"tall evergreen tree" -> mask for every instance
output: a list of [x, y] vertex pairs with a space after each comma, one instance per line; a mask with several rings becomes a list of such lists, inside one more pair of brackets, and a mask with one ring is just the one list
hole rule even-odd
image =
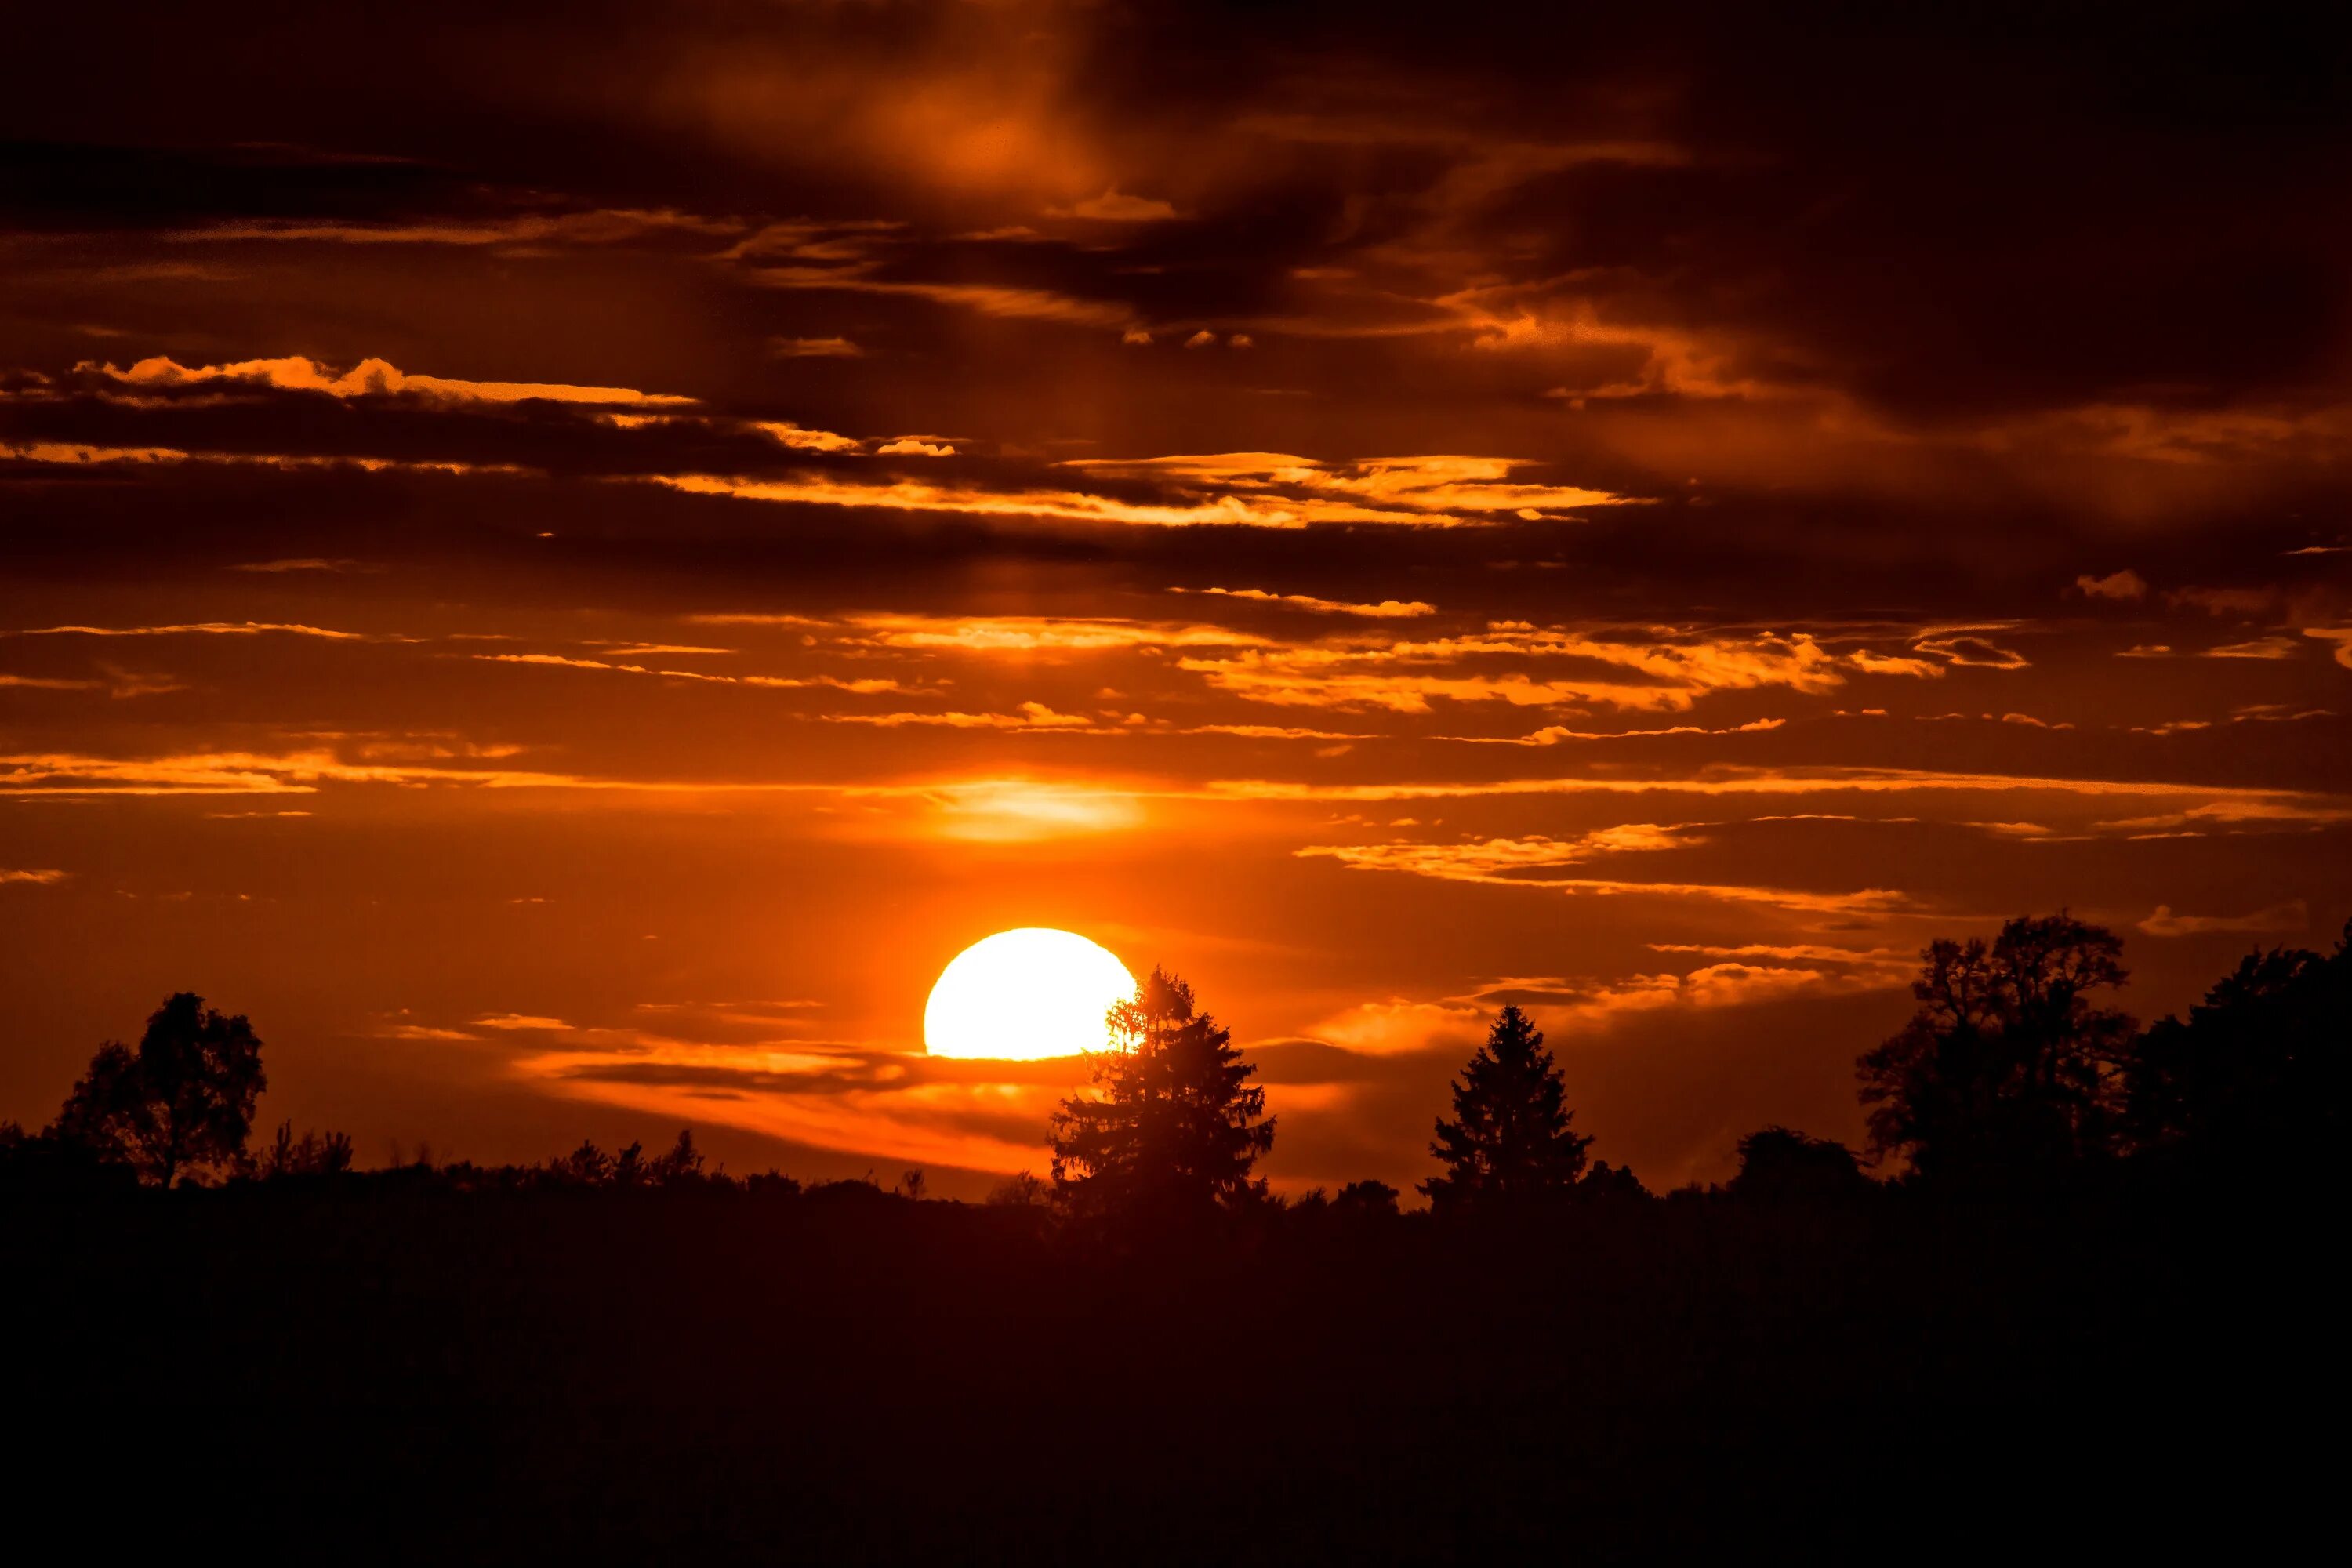
[[1438, 1120], [1431, 1150], [1446, 1169], [1420, 1185], [1438, 1211], [1510, 1206], [1568, 1192], [1584, 1170], [1591, 1138], [1572, 1131], [1560, 1074], [1540, 1032], [1517, 1005], [1505, 1006], [1485, 1043], [1453, 1085], [1454, 1121]]
[[1133, 998], [1108, 1014], [1114, 1047], [1090, 1058], [1094, 1094], [1071, 1097], [1056, 1111], [1051, 1127], [1052, 1173], [1056, 1196], [1076, 1214], [1176, 1219], [1245, 1205], [1265, 1196], [1265, 1182], [1251, 1174], [1255, 1163], [1272, 1145], [1275, 1121], [1265, 1115], [1265, 1092], [1247, 1081], [1256, 1071], [1231, 1044], [1230, 1032], [1200, 1009], [1187, 983], [1156, 968]]

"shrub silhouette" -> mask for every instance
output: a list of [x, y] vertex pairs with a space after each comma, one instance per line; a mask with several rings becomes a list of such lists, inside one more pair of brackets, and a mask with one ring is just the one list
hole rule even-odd
[[87, 1143], [59, 1134], [54, 1128], [28, 1134], [19, 1123], [0, 1121], [0, 1195], [58, 1196], [96, 1194], [136, 1188], [139, 1177], [129, 1164], [109, 1159]]
[[87, 1148], [102, 1160], [129, 1165], [147, 1183], [168, 1187], [182, 1177], [216, 1173], [236, 1166], [243, 1157], [257, 1098], [267, 1084], [260, 1059], [261, 1044], [245, 1017], [211, 1011], [193, 992], [173, 994], [150, 1017], [136, 1050], [113, 1041], [102, 1046], [66, 1101], [56, 1125], [56, 1135]]
[[331, 1131], [323, 1135], [307, 1131], [298, 1139], [293, 1136], [290, 1122], [281, 1122], [270, 1145], [257, 1163], [256, 1174], [267, 1181], [336, 1175], [351, 1171], [354, 1153], [352, 1140], [345, 1133]]
[[1517, 1005], [1506, 1005], [1492, 1026], [1487, 1039], [1452, 1086], [1455, 1120], [1438, 1120], [1431, 1150], [1445, 1169], [1420, 1184], [1439, 1212], [1513, 1207], [1568, 1193], [1584, 1170], [1591, 1138], [1571, 1131], [1561, 1078], [1551, 1055], [1543, 1047], [1543, 1035]]
[[1024, 1171], [1005, 1178], [995, 1185], [987, 1195], [986, 1202], [991, 1206], [1012, 1208], [1032, 1208], [1045, 1205], [1051, 1201], [1051, 1187], [1031, 1172]]
[[1231, 1043], [1229, 1032], [1199, 1008], [1190, 984], [1156, 968], [1133, 998], [1109, 1010], [1114, 1047], [1089, 1058], [1096, 1094], [1063, 1100], [1051, 1124], [1052, 1172], [1057, 1200], [1074, 1215], [1187, 1218], [1263, 1200], [1266, 1183], [1251, 1173], [1272, 1144], [1276, 1124], [1265, 1115], [1265, 1090], [1247, 1082], [1256, 1070]]

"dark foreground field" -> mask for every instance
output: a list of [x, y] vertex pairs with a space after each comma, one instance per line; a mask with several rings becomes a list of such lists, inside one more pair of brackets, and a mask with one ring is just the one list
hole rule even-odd
[[5, 1210], [16, 1531], [53, 1526], [97, 1562], [143, 1552], [430, 1562], [1417, 1562], [1606, 1558], [1932, 1561], [2064, 1554], [2269, 1559], [2335, 1530], [2343, 1383], [2337, 1215], [2110, 1197], [2011, 1206], [1928, 1206], [1898, 1194], [1826, 1211], [1700, 1200], [1589, 1209], [1520, 1232], [1439, 1227], [1424, 1218], [1273, 1215], [1243, 1235], [1126, 1248], [1050, 1230], [1034, 1211], [719, 1190], [451, 1194], [357, 1177], [331, 1184], [23, 1202]]

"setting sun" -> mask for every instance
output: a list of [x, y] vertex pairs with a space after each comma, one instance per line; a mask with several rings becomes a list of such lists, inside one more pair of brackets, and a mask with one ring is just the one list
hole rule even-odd
[[927, 1049], [933, 1056], [964, 1058], [1031, 1059], [1074, 1056], [1104, 1047], [1108, 1037], [1105, 1016], [1112, 1005], [1133, 995], [1136, 983], [1120, 960], [1102, 946], [1076, 933], [1046, 928], [1021, 928], [994, 934], [965, 950], [947, 966], [931, 990], [923, 1022]]

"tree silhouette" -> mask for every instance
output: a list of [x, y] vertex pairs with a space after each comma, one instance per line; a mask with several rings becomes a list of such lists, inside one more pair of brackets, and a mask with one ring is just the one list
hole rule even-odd
[[1363, 1179], [1344, 1184], [1331, 1199], [1331, 1207], [1337, 1213], [1380, 1218], [1393, 1218], [1398, 1216], [1400, 1194], [1396, 1188], [1376, 1179]]
[[592, 1186], [604, 1184], [613, 1179], [615, 1162], [591, 1140], [584, 1140], [581, 1145], [565, 1157], [547, 1163], [547, 1175], [557, 1184]]
[[2306, 951], [2274, 950], [2248, 955], [2232, 973], [2216, 983], [2185, 1021], [2168, 1016], [2140, 1036], [2125, 1069], [2125, 1121], [2136, 1150], [2209, 1166], [2274, 1166], [2332, 1157], [2344, 1138], [2352, 1081], [2352, 923], [2329, 958]]
[[1777, 1124], [1748, 1135], [1737, 1145], [1741, 1167], [1727, 1187], [1734, 1195], [1773, 1203], [1801, 1203], [1847, 1199], [1870, 1190], [1870, 1179], [1862, 1173], [1854, 1152], [1842, 1142], [1817, 1138]]
[[1902, 1031], [1860, 1058], [1857, 1068], [1874, 1149], [1903, 1154], [1923, 1178], [1999, 1184], [2045, 1176], [2114, 1146], [2120, 1100], [2119, 1066], [2134, 1026], [2126, 1015], [2097, 1005], [2092, 994], [2123, 985], [2127, 978], [2115, 933], [2063, 913], [2011, 920], [1993, 942], [1938, 941], [1923, 952], [1923, 970], [1912, 991], [1922, 1005]]
[[1644, 1187], [1629, 1165], [1612, 1166], [1607, 1161], [1597, 1161], [1586, 1169], [1574, 1187], [1579, 1199], [1612, 1203], [1647, 1203], [1655, 1196]]
[[706, 1180], [704, 1170], [705, 1157], [699, 1150], [689, 1129], [681, 1129], [670, 1151], [647, 1162], [646, 1179], [652, 1184], [665, 1187], [693, 1184]]
[[1571, 1131], [1561, 1078], [1540, 1032], [1516, 1005], [1506, 1005], [1492, 1026], [1487, 1040], [1452, 1085], [1455, 1121], [1438, 1120], [1430, 1151], [1445, 1165], [1443, 1173], [1420, 1184], [1438, 1211], [1511, 1206], [1567, 1192], [1584, 1170], [1591, 1138]]
[[1057, 1198], [1075, 1214], [1185, 1218], [1263, 1199], [1266, 1183], [1251, 1175], [1255, 1162], [1271, 1148], [1276, 1124], [1265, 1115], [1265, 1090], [1248, 1084], [1255, 1070], [1231, 1044], [1230, 1032], [1199, 1009], [1190, 984], [1156, 968], [1131, 1000], [1111, 1008], [1108, 1018], [1115, 1045], [1089, 1058], [1095, 1093], [1065, 1100], [1051, 1121], [1052, 1174]]
[[241, 1161], [258, 1095], [266, 1086], [258, 1040], [245, 1017], [213, 1012], [192, 992], [172, 995], [149, 1019], [136, 1051], [116, 1041], [102, 1046], [60, 1110], [58, 1134], [138, 1172], [142, 1179], [167, 1187], [183, 1176], [220, 1170]]

